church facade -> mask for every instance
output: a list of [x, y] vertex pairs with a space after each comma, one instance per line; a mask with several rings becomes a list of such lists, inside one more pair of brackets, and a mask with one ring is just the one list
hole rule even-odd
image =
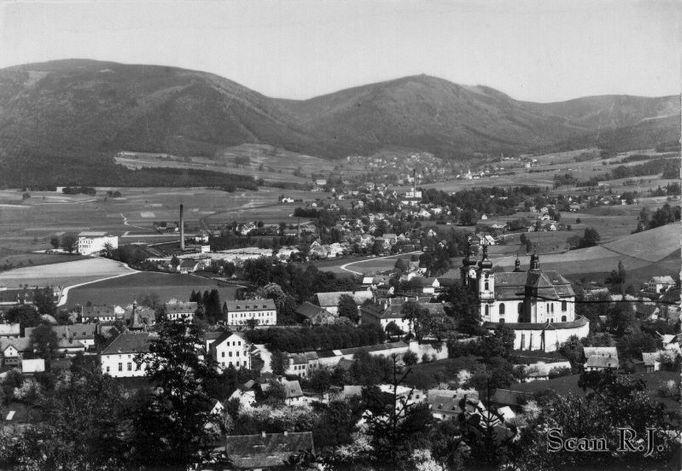
[[532, 255], [528, 272], [522, 270], [518, 258], [513, 272], [495, 272], [491, 261], [487, 255], [487, 247], [483, 246], [483, 257], [480, 261], [471, 253], [464, 258], [460, 271], [463, 285], [474, 292], [479, 303], [480, 314], [484, 327], [493, 329], [502, 323], [515, 332], [515, 350], [532, 350], [555, 351], [572, 336], [583, 338], [589, 334], [589, 323], [586, 318], [575, 315], [575, 293], [570, 282], [556, 271], [544, 271], [540, 269], [539, 258], [536, 254]]

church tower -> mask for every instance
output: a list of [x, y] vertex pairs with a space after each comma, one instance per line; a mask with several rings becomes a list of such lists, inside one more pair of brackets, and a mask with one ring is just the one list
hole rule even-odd
[[495, 285], [495, 276], [493, 270], [493, 265], [488, 256], [488, 247], [486, 244], [483, 248], [483, 255], [481, 261], [479, 262], [478, 279], [478, 294], [480, 301], [494, 301]]
[[462, 259], [462, 265], [460, 268], [461, 281], [463, 286], [468, 287], [472, 289], [476, 289], [477, 285], [476, 281], [477, 277], [476, 262], [476, 257], [474, 253], [475, 249], [469, 242], [468, 247], [468, 253], [466, 257]]

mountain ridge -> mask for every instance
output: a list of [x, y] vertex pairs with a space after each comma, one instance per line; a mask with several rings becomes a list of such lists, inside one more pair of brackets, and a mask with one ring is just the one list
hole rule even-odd
[[550, 103], [522, 102], [485, 85], [460, 85], [440, 78], [422, 74], [354, 87], [304, 100], [272, 98], [216, 74], [160, 65], [127, 64], [83, 59], [68, 59], [0, 68], [0, 170], [14, 174], [20, 171], [66, 171], [61, 167], [75, 166], [77, 172], [88, 172], [89, 165], [109, 165], [114, 153], [121, 150], [212, 156], [222, 148], [246, 143], [267, 144], [295, 152], [332, 159], [352, 154], [368, 155], [390, 146], [430, 152], [445, 158], [458, 158], [480, 153], [521, 153], [558, 146], [562, 148], [599, 142], [603, 146], [618, 145], [623, 129], [629, 129], [628, 146], [640, 141], [655, 145], [679, 132], [679, 96], [651, 97], [603, 95]]

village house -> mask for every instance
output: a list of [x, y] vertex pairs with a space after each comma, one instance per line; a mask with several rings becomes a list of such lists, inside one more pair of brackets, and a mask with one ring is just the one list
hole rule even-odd
[[[52, 325], [51, 329], [57, 337], [58, 341], [57, 351], [69, 355], [87, 351], [95, 346], [95, 342], [96, 324], [74, 324], [72, 325]], [[25, 337], [30, 339], [35, 328], [25, 328]]]
[[123, 320], [125, 311], [124, 309], [118, 306], [98, 305], [92, 305], [90, 306], [82, 306], [81, 309], [80, 316], [83, 322], [108, 323], [112, 323], [118, 320]]
[[616, 347], [584, 347], [584, 353], [586, 360], [584, 366], [585, 371], [599, 371], [607, 369], [619, 369], [619, 361]]
[[140, 354], [144, 354], [149, 353], [149, 345], [156, 336], [146, 332], [125, 332], [118, 335], [101, 353], [100, 358], [101, 370], [103, 374], [107, 374], [115, 378], [128, 377], [140, 377], [146, 375], [146, 362], [137, 364], [134, 359]]
[[277, 312], [275, 304], [272, 299], [259, 299], [257, 300], [231, 300], [225, 302], [227, 310], [227, 325], [232, 326], [244, 326], [248, 324], [248, 321], [252, 319], [256, 321], [258, 325], [276, 325], [277, 321]]
[[338, 316], [331, 313], [327, 310], [321, 307], [306, 301], [296, 308], [295, 312], [300, 322], [310, 325], [326, 325], [333, 324], [338, 320]]
[[16, 338], [20, 337], [21, 331], [21, 327], [20, 323], [0, 323], [0, 338]]
[[650, 279], [645, 285], [644, 292], [654, 294], [659, 294], [666, 291], [671, 288], [674, 288], [676, 285], [675, 280], [671, 276], [665, 275], [667, 276], [655, 276]]
[[105, 232], [98, 232], [86, 231], [78, 234], [77, 247], [78, 254], [87, 255], [97, 254], [103, 251], [108, 247], [113, 250], [118, 248], [118, 236], [113, 236]]
[[317, 352], [302, 352], [304, 353], [290, 354], [284, 354], [284, 374], [298, 376], [305, 378], [311, 375], [313, 371], [317, 370], [320, 366], [319, 359]]
[[239, 369], [251, 369], [251, 344], [242, 334], [238, 333], [223, 332], [218, 337], [211, 341], [207, 340], [210, 354], [217, 363], [220, 370], [232, 367]]
[[2, 355], [2, 364], [6, 367], [12, 367], [20, 365], [24, 354], [30, 351], [32, 346], [30, 337], [23, 337], [19, 338], [0, 338], [0, 352]]
[[367, 300], [371, 300], [375, 294], [370, 290], [365, 291], [347, 291], [325, 292], [320, 292], [315, 294], [315, 300], [318, 305], [333, 314], [338, 316], [338, 304], [342, 295], [350, 295], [358, 305], [360, 305]]
[[184, 302], [176, 299], [172, 299], [164, 304], [166, 318], [171, 321], [180, 321], [191, 322], [198, 307], [198, 302]]

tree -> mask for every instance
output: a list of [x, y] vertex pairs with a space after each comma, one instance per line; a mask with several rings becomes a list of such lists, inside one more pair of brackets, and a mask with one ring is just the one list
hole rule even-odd
[[34, 295], [34, 304], [37, 309], [39, 313], [48, 314], [54, 316], [56, 312], [56, 303], [55, 305], [52, 289], [48, 288], [43, 288], [41, 289], [36, 289]]
[[211, 441], [211, 432], [205, 427], [209, 420], [210, 398], [206, 390], [206, 383], [216, 376], [214, 362], [210, 356], [200, 354], [198, 346], [202, 345], [201, 332], [196, 325], [166, 322], [160, 325], [159, 337], [151, 341], [148, 353], [138, 355], [135, 360], [138, 365], [146, 363], [146, 374], [156, 391], [141, 409], [136, 419], [136, 435], [135, 440], [139, 445], [138, 462], [143, 465], [170, 466], [187, 466], [200, 460], [200, 450]]
[[36, 308], [30, 305], [22, 304], [23, 305], [16, 306], [7, 311], [5, 318], [8, 323], [21, 323], [22, 334], [23, 336], [23, 329], [27, 327], [34, 327], [40, 324], [41, 320], [40, 316]]
[[61, 236], [61, 244], [62, 248], [71, 254], [77, 249], [78, 242], [78, 238], [75, 234], [71, 233], [67, 233]]
[[402, 359], [406, 366], [412, 366], [418, 363], [418, 357], [416, 353], [410, 350], [409, 350], [403, 355]]
[[445, 308], [449, 310], [450, 316], [454, 318], [458, 323], [457, 329], [461, 332], [473, 335], [477, 335], [481, 333], [481, 321], [479, 304], [475, 294], [473, 291], [456, 283], [452, 285], [442, 298], [443, 300], [451, 302], [449, 306]]
[[409, 261], [403, 258], [398, 258], [394, 266], [395, 269], [401, 271], [399, 272], [404, 272], [408, 270], [409, 268]]
[[347, 294], [344, 294], [340, 296], [338, 304], [338, 312], [339, 316], [349, 318], [352, 322], [357, 323], [359, 320], [358, 306], [352, 296]]
[[60, 240], [58, 236], [56, 235], [52, 235], [50, 238], [50, 243], [54, 249], [58, 249], [60, 244]]
[[0, 437], [0, 448], [7, 451], [9, 445], [10, 453], [2, 456], [3, 464], [13, 463], [12, 469], [52, 470], [57, 469], [98, 469], [112, 471], [130, 469], [130, 457], [134, 444], [130, 442], [131, 432], [132, 401], [126, 398], [126, 393], [115, 379], [103, 375], [96, 369], [86, 375], [74, 373], [59, 380], [56, 387], [40, 397], [37, 405], [42, 412], [42, 421], [29, 426], [9, 443]]
[[587, 247], [594, 246], [598, 244], [600, 240], [600, 236], [598, 232], [592, 227], [585, 228], [583, 239], [583, 247]]
[[57, 335], [49, 325], [43, 324], [33, 329], [30, 339], [31, 347], [36, 353], [39, 358], [45, 359], [47, 364], [54, 358], [58, 348], [58, 343], [59, 343]]

